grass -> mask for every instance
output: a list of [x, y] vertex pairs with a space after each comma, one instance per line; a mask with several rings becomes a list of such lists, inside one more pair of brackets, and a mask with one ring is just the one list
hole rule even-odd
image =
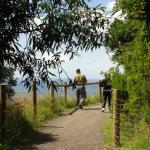
[[[33, 117], [33, 110], [31, 96], [18, 96], [12, 101], [8, 103], [7, 108], [6, 116], [7, 116], [6, 120], [6, 124], [7, 132], [4, 144], [0, 144], [0, 150], [23, 150], [23, 145], [30, 140], [31, 135], [34, 133], [35, 129], [41, 126], [45, 121], [53, 118], [59, 115], [63, 112], [69, 111], [70, 109], [75, 108], [76, 104], [76, 102], [75, 98], [69, 97], [68, 96], [67, 106], [64, 100], [61, 96], [54, 99], [52, 102], [48, 96], [38, 98], [37, 109], [37, 116], [35, 120]], [[99, 101], [98, 95], [92, 95], [88, 96], [85, 102], [85, 105], [88, 105], [98, 103]]]
[[112, 129], [113, 131], [112, 126], [113, 128], [112, 122], [112, 118], [109, 118], [107, 122], [102, 126], [101, 131], [103, 135], [104, 143], [106, 143], [106, 147], [109, 149], [111, 149], [111, 148], [113, 144]]
[[[121, 128], [121, 145], [117, 147], [116, 146], [116, 150], [150, 150], [150, 144], [149, 140], [150, 136], [150, 126], [146, 125], [147, 124], [142, 121], [140, 123], [135, 126], [138, 126], [138, 129], [134, 131], [134, 134], [129, 131], [131, 130], [125, 129], [124, 130], [122, 126]], [[113, 142], [112, 127], [112, 118], [111, 118], [106, 122], [108, 123], [105, 123], [101, 129], [101, 130], [103, 133], [104, 141], [108, 149], [112, 149]], [[133, 129], [132, 127], [131, 131], [132, 129]]]
[[92, 104], [96, 104], [101, 102], [98, 94], [90, 94], [92, 95], [88, 95], [85, 101], [85, 105], [87, 106]]
[[134, 135], [131, 140], [129, 140], [125, 141], [125, 143], [123, 149], [126, 150], [150, 150], [150, 141], [149, 143], [150, 137], [150, 126], [148, 126], [143, 122], [142, 122], [138, 125], [139, 127], [139, 128]]

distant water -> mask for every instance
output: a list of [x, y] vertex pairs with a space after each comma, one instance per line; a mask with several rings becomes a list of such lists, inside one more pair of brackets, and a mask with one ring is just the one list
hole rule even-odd
[[[85, 85], [86, 89], [87, 94], [95, 94], [99, 92], [99, 85], [97, 84], [95, 85], [87, 85], [86, 86]], [[18, 83], [17, 86], [14, 87], [16, 94], [22, 95], [20, 94], [26, 94], [28, 93], [28, 89], [25, 88], [22, 83]], [[37, 92], [39, 96], [40, 96], [48, 95], [49, 94], [49, 90], [48, 90], [47, 86], [41, 86], [37, 87], [38, 89], [38, 91]], [[75, 89], [72, 89], [72, 87], [68, 87], [70, 88], [67, 88], [68, 95], [72, 96], [75, 95]], [[64, 91], [63, 87], [59, 87], [57, 90], [57, 94], [60, 95], [62, 95]], [[89, 80], [91, 81], [87, 81], [90, 82], [98, 82], [98, 80]]]

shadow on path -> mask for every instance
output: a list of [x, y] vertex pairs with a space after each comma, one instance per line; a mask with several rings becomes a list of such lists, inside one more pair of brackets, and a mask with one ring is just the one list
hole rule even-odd
[[[83, 110], [99, 110], [101, 112], [101, 108], [83, 108]], [[102, 113], [110, 113], [112, 112], [107, 110], [103, 112]]]
[[35, 146], [38, 145], [48, 143], [57, 141], [58, 139], [58, 135], [50, 134], [52, 133], [44, 133], [36, 131], [33, 133], [32, 139], [33, 140], [29, 141], [25, 149], [26, 150], [36, 150], [39, 149]]
[[75, 108], [74, 110], [68, 113], [68, 115], [71, 115], [76, 112], [79, 108]]
[[[71, 112], [67, 113], [64, 113], [59, 116], [71, 115], [76, 112], [76, 111], [80, 109], [81, 108], [77, 108], [73, 109]], [[83, 109], [80, 110], [101, 110], [101, 108], [84, 108], [84, 107], [83, 105]]]
[[44, 125], [40, 127], [49, 128], [65, 128], [61, 126], [54, 126]]
[[102, 110], [99, 108], [83, 108], [83, 110]]
[[60, 114], [60, 116], [72, 115], [72, 114], [76, 112], [79, 108], [76, 108], [71, 111], [66, 113], [64, 113]]

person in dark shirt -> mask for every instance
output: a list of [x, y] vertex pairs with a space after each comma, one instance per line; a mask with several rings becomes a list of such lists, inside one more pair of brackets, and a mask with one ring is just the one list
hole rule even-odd
[[101, 83], [101, 87], [103, 87], [103, 100], [102, 107], [101, 111], [104, 112], [105, 110], [105, 108], [107, 100], [108, 100], [108, 107], [110, 111], [111, 101], [111, 82], [110, 78], [106, 78], [102, 80]]

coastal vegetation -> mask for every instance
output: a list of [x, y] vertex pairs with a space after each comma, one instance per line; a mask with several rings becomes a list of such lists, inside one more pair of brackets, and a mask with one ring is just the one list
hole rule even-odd
[[[115, 19], [110, 25], [107, 31], [105, 45], [109, 54], [110, 51], [113, 55], [112, 60], [118, 64], [118, 67], [110, 70], [110, 73], [112, 77], [112, 81], [113, 87], [121, 90], [125, 97], [122, 97], [121, 102], [122, 100], [121, 113], [121, 135], [122, 149], [129, 150], [148, 150], [150, 145], [149, 146], [148, 138], [150, 134], [150, 73], [150, 30], [149, 25], [150, 27], [149, 10], [150, 2], [146, 0], [117, 0], [116, 3], [115, 11], [119, 11], [122, 13], [123, 19]], [[120, 66], [123, 71], [119, 71]]]
[[[23, 149], [24, 146], [30, 141], [32, 136], [37, 128], [41, 127], [46, 121], [58, 116], [63, 115], [61, 114], [65, 113], [69, 115], [68, 113], [76, 109], [76, 102], [75, 97], [68, 97], [68, 101], [67, 106], [64, 99], [62, 96], [57, 96], [52, 103], [49, 96], [43, 96], [38, 99], [37, 108], [37, 114], [35, 119], [33, 116], [33, 107], [32, 100], [28, 97], [32, 97], [30, 96], [23, 96], [19, 95], [15, 97], [14, 97], [13, 101], [10, 101], [7, 106], [6, 121], [6, 127], [7, 131], [5, 139], [5, 144], [1, 145], [0, 144], [0, 149], [4, 150], [8, 150]], [[96, 95], [89, 95], [86, 100], [85, 105], [88, 105], [95, 104], [99, 103], [99, 96], [98, 94]]]
[[[148, 150], [150, 146], [149, 142], [150, 132], [150, 37], [150, 2], [147, 0], [117, 0], [116, 5], [114, 9], [114, 13], [119, 11], [124, 18], [120, 19], [117, 18], [113, 21], [105, 16], [101, 7], [89, 8], [85, 0], [55, 0], [47, 1], [43, 0], [39, 1], [35, 0], [6, 0], [0, 2], [0, 62], [0, 68], [2, 68], [0, 74], [0, 82], [10, 81], [10, 97], [13, 93], [11, 86], [17, 84], [13, 76], [14, 71], [18, 70], [24, 77], [24, 84], [30, 91], [32, 80], [36, 81], [37, 86], [44, 82], [49, 87], [50, 83], [55, 84], [51, 77], [56, 76], [53, 72], [54, 69], [58, 70], [58, 77], [63, 72], [65, 72], [61, 66], [63, 62], [60, 55], [68, 55], [71, 59], [80, 52], [78, 50], [85, 50], [85, 51], [103, 46], [106, 48], [107, 53], [111, 53], [112, 59], [118, 66], [110, 69], [107, 73], [111, 76], [113, 88], [120, 89], [122, 93], [121, 98], [121, 145], [118, 146], [118, 149], [133, 150]], [[19, 98], [18, 100], [8, 101], [6, 114], [7, 116], [5, 125], [7, 130], [5, 141], [0, 145], [0, 149], [5, 150], [22, 149], [23, 143], [27, 143], [30, 139], [30, 135], [34, 132], [34, 129], [40, 127], [46, 120], [57, 116], [75, 107], [75, 100], [68, 100], [67, 106], [62, 97], [58, 97], [53, 101], [48, 97], [43, 97], [38, 100], [37, 117], [33, 119], [32, 110], [32, 104], [30, 100]], [[93, 96], [87, 98], [86, 105], [99, 102], [99, 99]], [[111, 133], [112, 121], [110, 117], [110, 122], [102, 129], [107, 133]], [[19, 40], [22, 35], [27, 39], [24, 48], [20, 45]], [[106, 135], [106, 140], [112, 147], [112, 134]], [[43, 55], [49, 55], [48, 61]], [[119, 68], [123, 68], [121, 72]]]

